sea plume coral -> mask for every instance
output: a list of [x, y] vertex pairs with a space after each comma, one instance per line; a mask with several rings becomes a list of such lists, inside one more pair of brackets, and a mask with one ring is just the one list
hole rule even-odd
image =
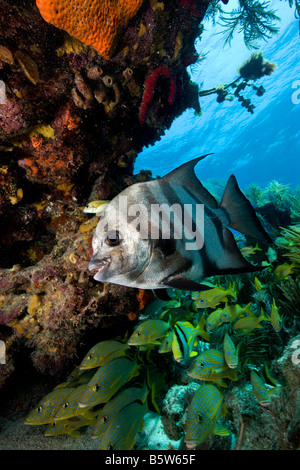
[[300, 268], [300, 225], [298, 224], [299, 225], [291, 226], [288, 228], [284, 228], [281, 232], [282, 236], [287, 240], [288, 244], [284, 247], [286, 251], [288, 252], [283, 255], [285, 256], [289, 258], [289, 259], [294, 265], [297, 269]]
[[115, 49], [117, 38], [130, 19], [136, 14], [142, 4], [142, 0], [101, 0], [91, 0], [87, 1], [75, 0], [68, 1], [62, 0], [37, 0], [36, 3], [44, 20], [67, 32], [87, 45], [94, 47], [98, 53], [107, 59], [111, 57]]

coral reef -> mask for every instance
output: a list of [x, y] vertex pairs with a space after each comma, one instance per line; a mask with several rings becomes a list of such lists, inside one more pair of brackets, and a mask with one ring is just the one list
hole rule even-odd
[[[97, 8], [101, 17], [96, 39], [92, 28], [74, 38], [73, 27], [78, 19], [71, 17], [72, 27], [67, 25], [73, 10], [70, 3], [59, 2], [58, 16], [65, 16], [64, 25], [41, 12], [53, 3], [38, 1], [38, 8], [32, 0], [0, 0], [0, 78], [5, 84], [5, 103], [0, 105], [0, 212], [1, 216], [0, 313], [0, 339], [5, 343], [5, 363], [0, 365], [0, 410], [5, 419], [23, 418], [51, 390], [65, 381], [67, 375], [94, 344], [112, 338], [129, 338], [139, 317], [164, 320], [173, 334], [180, 321], [198, 338], [177, 361], [170, 343], [164, 355], [157, 344], [147, 344], [145, 350], [131, 352], [138, 362], [139, 374], [133, 379], [147, 381], [149, 395], [148, 404], [167, 437], [183, 449], [187, 410], [200, 383], [188, 374], [188, 367], [207, 350], [217, 350], [222, 354], [226, 334], [232, 337], [231, 346], [238, 349], [241, 373], [228, 376], [230, 366], [224, 365], [226, 375], [214, 377], [224, 397], [228, 414], [222, 418], [231, 435], [211, 435], [197, 448], [260, 448], [293, 449], [299, 447], [299, 365], [292, 360], [297, 352], [299, 320], [299, 229], [291, 224], [299, 221], [299, 190], [292, 192], [275, 181], [264, 190], [255, 186], [250, 189], [252, 201], [277, 242], [266, 255], [243, 239], [237, 241], [250, 260], [266, 268], [258, 274], [218, 277], [208, 280], [212, 286], [227, 289], [233, 286], [237, 295], [199, 312], [194, 296], [178, 291], [170, 291], [171, 301], [156, 303], [148, 292], [95, 282], [88, 272], [92, 235], [98, 220], [97, 215], [83, 211], [90, 201], [108, 201], [130, 184], [151, 179], [149, 171], [133, 176], [133, 163], [143, 146], [154, 144], [178, 115], [190, 107], [200, 114], [198, 86], [190, 81], [186, 68], [197, 61], [194, 42], [201, 32], [200, 25], [210, 0], [164, 2], [156, 0], [127, 2], [91, 2], [83, 4]], [[272, 408], [264, 410], [249, 390], [251, 369], [261, 374], [270, 387], [279, 388], [282, 393], [272, 398]], [[236, 320], [224, 321], [228, 311], [244, 320], [244, 327], [237, 332]], [[262, 74], [274, 70], [257, 55]], [[268, 436], [264, 437], [257, 431], [264, 420], [268, 423]], [[209, 332], [208, 319], [213, 312], [217, 326]], [[142, 448], [150, 440], [144, 434], [136, 444]], [[113, 23], [103, 21], [103, 12], [107, 7]], [[223, 87], [217, 89], [219, 102], [227, 97]], [[131, 7], [124, 15], [124, 5]]]
[[[97, 219], [82, 211], [89, 201], [110, 199], [131, 183], [151, 179], [151, 174], [145, 172], [132, 176], [134, 160], [143, 147], [155, 143], [171, 124], [174, 118], [190, 106], [199, 109], [198, 88], [190, 81], [186, 67], [197, 59], [194, 44], [209, 1], [193, 2], [197, 8], [190, 8], [190, 3], [149, 1], [86, 3], [86, 13], [92, 7], [98, 9], [101, 19], [107, 6], [113, 22], [97, 21], [97, 34], [87, 16], [83, 14], [79, 38], [67, 24], [76, 25], [75, 9], [70, 4], [57, 2], [57, 15], [52, 2], [15, 2], [0, 0], [0, 78], [5, 84], [5, 103], [0, 106], [0, 212], [3, 218], [0, 234], [3, 255], [1, 259], [1, 290], [0, 335], [7, 347], [7, 363], [0, 371], [0, 383], [2, 387], [14, 370], [24, 348], [28, 351], [35, 367], [46, 374], [62, 370], [73, 360], [83, 342], [88, 344], [95, 331], [101, 337], [103, 328], [112, 326], [118, 317], [131, 325], [148, 301], [147, 296], [137, 297], [137, 292], [119, 287], [96, 285], [88, 272], [91, 238]], [[88, 21], [87, 36], [83, 36], [84, 21]], [[50, 10], [64, 25], [49, 17]], [[99, 50], [101, 38], [105, 39]]]
[[46, 21], [67, 32], [89, 46], [92, 46], [101, 55], [107, 59], [109, 59], [114, 51], [116, 40], [127, 24], [137, 13], [143, 2], [142, 0], [122, 0], [114, 1], [112, 0], [83, 2], [79, 1], [68, 2], [59, 0], [53, 1], [37, 0], [37, 5], [43, 17]]
[[[138, 360], [139, 370], [136, 376], [119, 389], [111, 399], [111, 407], [115, 399], [132, 386], [147, 384], [148, 390], [147, 404], [160, 416], [148, 418], [148, 424], [136, 439], [136, 450], [150, 444], [149, 429], [156, 425], [158, 435], [164, 434], [163, 443], [177, 449], [186, 449], [184, 438], [188, 427], [187, 414], [200, 385], [214, 383], [214, 387], [223, 398], [222, 413], [220, 419], [194, 448], [201, 449], [254, 449], [292, 450], [299, 446], [299, 355], [300, 341], [298, 331], [293, 324], [299, 313], [293, 304], [297, 294], [294, 284], [299, 282], [299, 276], [292, 272], [282, 279], [274, 276], [277, 261], [256, 276], [252, 273], [235, 276], [216, 276], [207, 282], [212, 288], [205, 292], [207, 303], [206, 308], [197, 307], [199, 294], [170, 290], [171, 301], [156, 301], [145, 304], [144, 291], [139, 291], [138, 298], [140, 306], [144, 308], [143, 319], [131, 335], [127, 333], [122, 341], [127, 343], [125, 355], [131, 361]], [[185, 336], [180, 340], [191, 346], [189, 354], [182, 357], [181, 362], [176, 362], [175, 343], [167, 347], [165, 342], [179, 326], [185, 329]], [[90, 389], [104, 372], [103, 364], [114, 364], [115, 356], [104, 357], [102, 353], [102, 366], [99, 361], [94, 367], [101, 365], [92, 378], [88, 377]], [[80, 371], [92, 353], [91, 361], [96, 361], [97, 350], [102, 344], [108, 352], [106, 342], [95, 345], [78, 366]], [[291, 309], [283, 307], [282, 294], [287, 295], [294, 288], [296, 296], [291, 298]], [[101, 416], [103, 404], [91, 401], [93, 417]], [[32, 296], [27, 308], [31, 311], [39, 308], [38, 297]], [[72, 384], [77, 387], [86, 379], [75, 374]], [[211, 327], [211, 318], [218, 313], [219, 320]], [[244, 321], [244, 329], [237, 329], [237, 319]], [[249, 256], [257, 256], [256, 250], [249, 250]], [[59, 387], [70, 387], [69, 379]], [[126, 380], [126, 370], [119, 374]], [[260, 386], [252, 379], [254, 373]], [[122, 345], [118, 355], [124, 354]], [[230, 358], [235, 351], [235, 362]], [[162, 443], [156, 443], [157, 448], [161, 448]], [[224, 293], [217, 296], [215, 292]], [[248, 305], [242, 306], [250, 299]], [[98, 426], [91, 422], [90, 426]], [[102, 392], [100, 387], [99, 400]], [[229, 290], [232, 294], [229, 300]]]

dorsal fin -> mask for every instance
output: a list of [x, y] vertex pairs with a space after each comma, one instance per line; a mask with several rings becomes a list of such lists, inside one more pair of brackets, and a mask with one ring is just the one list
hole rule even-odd
[[162, 180], [165, 179], [171, 184], [178, 185], [188, 189], [190, 191], [196, 196], [198, 196], [201, 201], [202, 202], [214, 209], [218, 208], [218, 205], [215, 199], [209, 192], [201, 183], [196, 176], [194, 170], [195, 165], [201, 160], [213, 153], [210, 153], [194, 159], [186, 163], [175, 169], [168, 174], [163, 177]]

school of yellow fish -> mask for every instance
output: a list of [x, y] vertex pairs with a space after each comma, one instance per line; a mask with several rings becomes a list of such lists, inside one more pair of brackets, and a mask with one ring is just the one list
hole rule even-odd
[[[234, 282], [226, 288], [211, 284], [208, 290], [190, 293], [188, 307], [178, 299], [169, 301], [162, 313], [138, 323], [129, 337], [101, 341], [91, 348], [81, 362], [64, 382], [57, 386], [41, 400], [25, 419], [25, 425], [47, 425], [44, 433], [47, 437], [68, 434], [75, 437], [88, 426], [92, 426], [92, 437], [99, 440], [99, 450], [129, 450], [133, 448], [138, 432], [144, 427], [144, 418], [149, 409], [159, 412], [155, 399], [155, 380], [162, 380], [156, 370], [152, 377], [145, 357], [149, 357], [154, 349], [160, 354], [171, 354], [174, 361], [184, 367], [189, 378], [200, 383], [187, 408], [184, 423], [185, 436], [184, 441], [187, 449], [195, 448], [213, 434], [228, 436], [229, 432], [223, 425], [222, 420], [227, 412], [224, 402], [224, 391], [232, 381], [237, 382], [243, 373], [239, 355], [241, 337], [255, 335], [255, 330], [259, 330], [269, 323], [277, 334], [281, 331], [283, 318], [274, 298], [268, 303], [267, 313], [261, 308], [260, 313], [250, 301], [247, 305], [239, 305], [237, 287]], [[271, 378], [265, 362], [265, 376], [272, 385], [266, 385], [266, 380], [255, 367], [249, 370], [253, 396], [262, 407], [271, 407], [273, 395], [282, 387]], [[210, 345], [210, 337], [221, 325], [225, 326], [222, 345], [217, 350]], [[274, 278], [282, 280], [291, 272], [284, 263], [273, 271]], [[255, 292], [262, 293], [266, 286], [255, 276], [252, 283]]]
[[[130, 344], [114, 340], [100, 342], [91, 348], [80, 364], [70, 375], [65, 382], [55, 387], [53, 391], [46, 395], [28, 415], [25, 420], [25, 424], [34, 425], [47, 425], [45, 436], [55, 436], [63, 434], [79, 436], [79, 429], [88, 426], [93, 426], [92, 438], [100, 438], [100, 450], [129, 450], [134, 446], [136, 434], [143, 428], [143, 419], [148, 410], [147, 398], [150, 389], [146, 380], [142, 380], [139, 376], [140, 366], [134, 357], [125, 356]], [[136, 376], [140, 379], [135, 381]]]

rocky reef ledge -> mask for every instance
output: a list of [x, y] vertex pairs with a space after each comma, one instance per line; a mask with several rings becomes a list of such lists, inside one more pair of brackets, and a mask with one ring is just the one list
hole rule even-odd
[[[103, 35], [104, 24], [100, 24], [92, 47], [68, 34], [67, 22], [58, 28], [46, 20], [47, 2], [27, 0], [0, 0], [0, 77], [3, 95], [0, 107], [0, 213], [1, 217], [0, 304], [0, 337], [6, 346], [6, 365], [0, 365], [0, 388], [20, 369], [34, 369], [47, 376], [65, 371], [82, 348], [86, 349], [96, 341], [106, 337], [108, 328], [115, 327], [124, 333], [137, 317], [141, 300], [136, 291], [112, 285], [104, 287], [90, 276], [87, 267], [91, 252], [91, 238], [98, 218], [82, 211], [88, 202], [97, 199], [110, 199], [127, 186], [150, 177], [145, 171], [133, 177], [133, 163], [144, 145], [153, 145], [187, 107], [200, 111], [197, 85], [191, 82], [186, 68], [198, 59], [193, 43], [201, 31], [201, 25], [209, 0], [184, 0], [166, 1], [148, 0], [128, 3], [137, 9], [126, 22], [117, 8], [122, 8], [122, 2], [104, 2], [114, 16], [114, 27]], [[80, 13], [86, 23], [90, 24], [89, 12], [96, 4], [91, 0], [86, 11]], [[70, 7], [67, 15], [76, 25], [76, 10]], [[59, 14], [67, 9], [65, 2], [57, 2]], [[109, 45], [102, 42], [109, 33]]]

